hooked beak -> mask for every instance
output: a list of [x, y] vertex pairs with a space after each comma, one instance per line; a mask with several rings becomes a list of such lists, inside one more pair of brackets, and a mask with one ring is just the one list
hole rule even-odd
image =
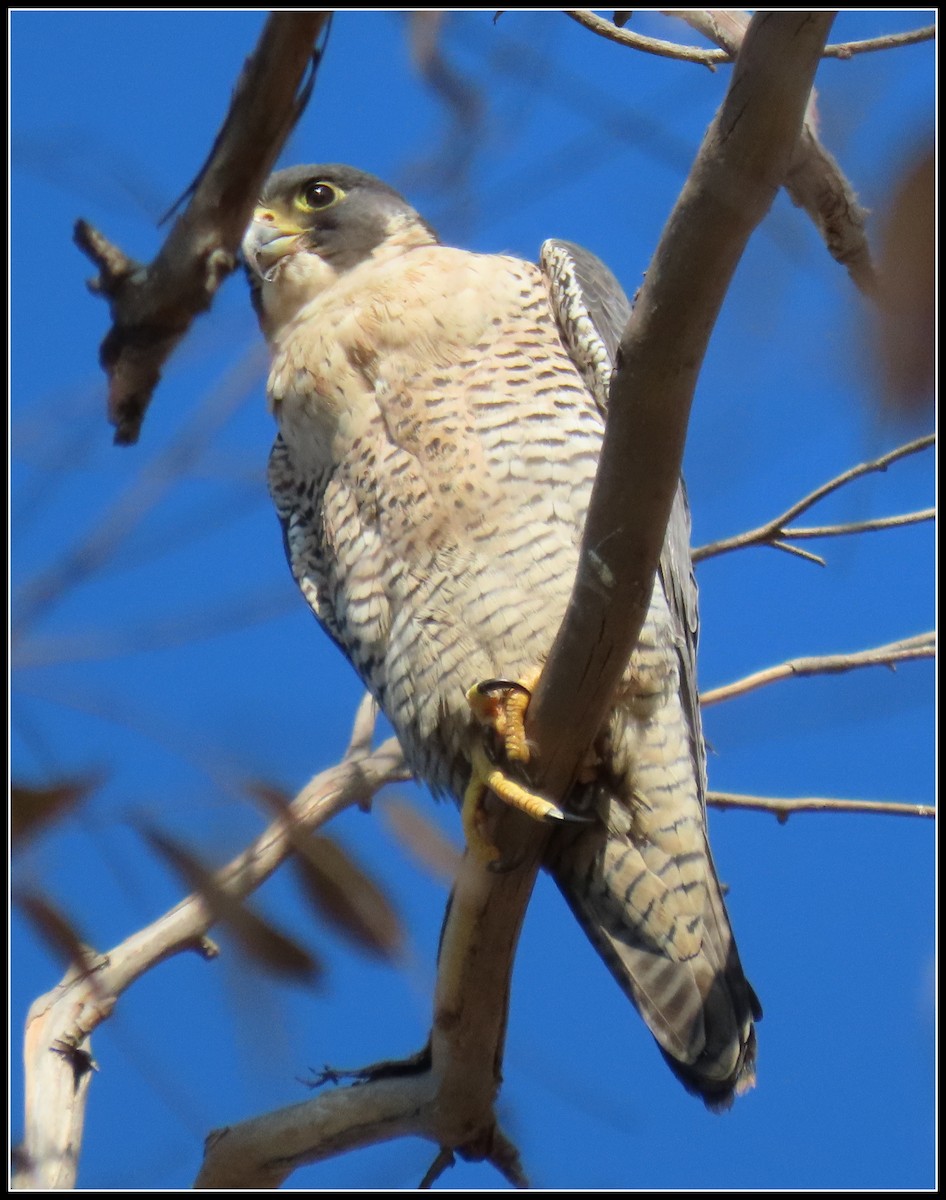
[[246, 261], [263, 280], [269, 282], [281, 260], [296, 249], [305, 231], [285, 221], [280, 221], [270, 208], [258, 207], [248, 230], [243, 239], [242, 248]]

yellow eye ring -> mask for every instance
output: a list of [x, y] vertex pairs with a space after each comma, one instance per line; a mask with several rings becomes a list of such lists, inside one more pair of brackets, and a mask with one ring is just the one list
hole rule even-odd
[[344, 197], [345, 193], [340, 189], [324, 180], [314, 180], [306, 183], [301, 187], [297, 197], [296, 203], [299, 208], [308, 212], [312, 212], [324, 210], [332, 206]]

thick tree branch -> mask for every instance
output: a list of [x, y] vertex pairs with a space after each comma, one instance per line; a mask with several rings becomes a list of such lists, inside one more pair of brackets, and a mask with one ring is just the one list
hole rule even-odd
[[[124, 990], [157, 964], [182, 951], [195, 950], [211, 958], [216, 952], [204, 937], [216, 918], [205, 896], [192, 894], [151, 924], [90, 964], [70, 968], [60, 985], [34, 1002], [28, 1014], [25, 1041], [26, 1078], [25, 1133], [14, 1185], [19, 1188], [73, 1188], [90, 1077], [89, 1039], [93, 1031], [110, 1015]], [[317, 775], [298, 795], [289, 810], [292, 818], [307, 828], [316, 828], [340, 810], [353, 804], [366, 804], [380, 787], [408, 777], [398, 743], [391, 738], [373, 753], [365, 739], [366, 711], [360, 709], [351, 746], [342, 763]], [[233, 902], [252, 894], [292, 853], [292, 842], [284, 817], [273, 823], [249, 848], [216, 874], [215, 881]]]
[[896, 663], [936, 657], [936, 634], [931, 631], [926, 633], [868, 650], [844, 654], [800, 657], [755, 673], [729, 684], [701, 693], [700, 704], [704, 708], [741, 696], [780, 680], [826, 674], [840, 674], [864, 667], [877, 666], [895, 667]]
[[709, 337], [733, 273], [751, 233], [770, 208], [790, 162], [831, 15], [770, 12], [753, 17], [752, 38], [741, 53], [726, 100], [712, 124], [650, 266], [622, 341], [612, 384], [606, 435], [582, 544], [581, 560], [569, 608], [529, 711], [531, 736], [540, 748], [544, 783], [559, 795], [602, 724], [645, 617], [680, 469], [689, 409]]
[[876, 519], [876, 521], [808, 529], [790, 529], [790, 523], [821, 500], [846, 485], [868, 474], [886, 470], [894, 462], [930, 447], [935, 443], [935, 434], [929, 434], [914, 440], [872, 460], [849, 469], [823, 484], [791, 506], [777, 517], [753, 530], [708, 544], [693, 551], [692, 556], [694, 563], [748, 546], [768, 545], [787, 550], [795, 549], [780, 543], [787, 538], [830, 536], [886, 528], [896, 524], [906, 524], [935, 517], [935, 510], [929, 509], [900, 517]]
[[329, 12], [280, 12], [270, 15], [256, 50], [247, 62], [209, 158], [196, 181], [187, 208], [176, 221], [157, 256], [147, 267], [133, 260], [85, 221], [76, 222], [75, 242], [100, 270], [90, 287], [109, 301], [113, 326], [102, 344], [100, 358], [109, 378], [108, 418], [116, 428], [115, 441], [120, 444], [134, 443], [164, 364], [197, 315], [207, 310], [219, 286], [236, 265], [239, 246], [261, 188], [308, 99], [314, 78], [302, 82], [312, 58], [314, 43], [329, 19]]
[[773, 814], [783, 825], [792, 814], [800, 812], [835, 812], [936, 818], [936, 807], [926, 805], [826, 798], [810, 798], [788, 799], [748, 796], [734, 793], [708, 792], [706, 798], [708, 805], [717, 809], [738, 809], [764, 812]]

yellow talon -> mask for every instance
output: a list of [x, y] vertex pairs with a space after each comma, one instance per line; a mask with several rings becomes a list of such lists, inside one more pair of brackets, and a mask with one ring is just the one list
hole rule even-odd
[[531, 756], [525, 734], [525, 714], [532, 696], [528, 691], [509, 691], [504, 698], [504, 727], [502, 734], [504, 740], [506, 757], [512, 761], [527, 763]]
[[474, 855], [487, 864], [496, 864], [500, 858], [500, 851], [489, 839], [483, 830], [483, 802], [488, 790], [510, 806], [518, 809], [536, 820], [566, 820], [569, 816], [554, 803], [532, 792], [509, 778], [490, 759], [483, 745], [475, 742], [472, 748], [472, 770], [470, 782], [465, 791], [462, 809], [462, 821], [467, 844]]
[[532, 692], [540, 677], [540, 668], [535, 668], [518, 681], [492, 679], [479, 682], [469, 689], [466, 696], [474, 715], [481, 724], [493, 728], [503, 742], [505, 757], [512, 762], [529, 763], [531, 756], [525, 733], [525, 714], [531, 699]]

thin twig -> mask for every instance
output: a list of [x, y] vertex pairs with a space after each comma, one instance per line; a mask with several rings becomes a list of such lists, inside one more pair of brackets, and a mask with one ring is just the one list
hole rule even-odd
[[[932, 446], [935, 441], [935, 434], [929, 434], [901, 446], [873, 460], [853, 467], [820, 486], [791, 506], [779, 516], [753, 530], [708, 544], [693, 551], [692, 556], [694, 563], [744, 547], [758, 545], [774, 545], [777, 540], [793, 536], [789, 528], [790, 522], [824, 498], [849, 483], [868, 474], [885, 470], [894, 462]], [[855, 526], [847, 530], [842, 526], [836, 526], [838, 532], [860, 532]], [[930, 518], [922, 514], [909, 514], [923, 520]], [[885, 518], [895, 524], [900, 518]], [[886, 527], [876, 522], [873, 527], [880, 528]], [[827, 536], [814, 533], [807, 536]]]
[[700, 697], [700, 703], [703, 708], [746, 694], [773, 683], [790, 678], [800, 678], [826, 674], [840, 674], [864, 667], [879, 666], [893, 667], [896, 663], [936, 657], [936, 635], [933, 631], [867, 650], [845, 654], [800, 657], [755, 673], [729, 684], [703, 692]]
[[794, 812], [836, 812], [935, 818], [937, 808], [928, 805], [825, 798], [784, 799], [717, 792], [707, 792], [706, 799], [707, 805], [717, 809], [741, 809], [772, 813], [780, 823], [785, 823]]
[[424, 1175], [418, 1186], [418, 1190], [430, 1190], [443, 1173], [453, 1167], [456, 1161], [453, 1151], [448, 1148], [441, 1147], [438, 1152], [433, 1162]]
[[936, 35], [936, 25], [929, 25], [913, 30], [871, 38], [826, 46], [823, 57], [848, 59], [857, 54], [877, 51], [915, 44], [934, 39]]
[[[716, 65], [733, 61], [738, 47], [708, 50], [645, 36], [619, 26], [589, 10], [566, 10], [566, 14], [589, 30], [607, 39], [628, 47], [662, 57], [697, 63], [715, 70]], [[821, 57], [847, 60], [858, 54], [878, 51], [915, 44], [934, 39], [936, 34], [935, 24], [908, 31], [825, 46]], [[712, 10], [664, 10], [665, 15], [682, 18], [713, 40], [718, 40], [707, 31], [714, 15]]]
[[596, 34], [619, 44], [659, 56], [697, 63], [715, 71], [716, 65], [733, 61], [733, 55], [725, 50], [708, 50], [645, 36], [624, 28], [620, 28], [591, 10], [565, 10], [566, 15]]
[[923, 510], [881, 518], [816, 527], [789, 527], [784, 532], [786, 537], [797, 540], [856, 534], [903, 527], [930, 521], [936, 519], [936, 509], [931, 507]]

